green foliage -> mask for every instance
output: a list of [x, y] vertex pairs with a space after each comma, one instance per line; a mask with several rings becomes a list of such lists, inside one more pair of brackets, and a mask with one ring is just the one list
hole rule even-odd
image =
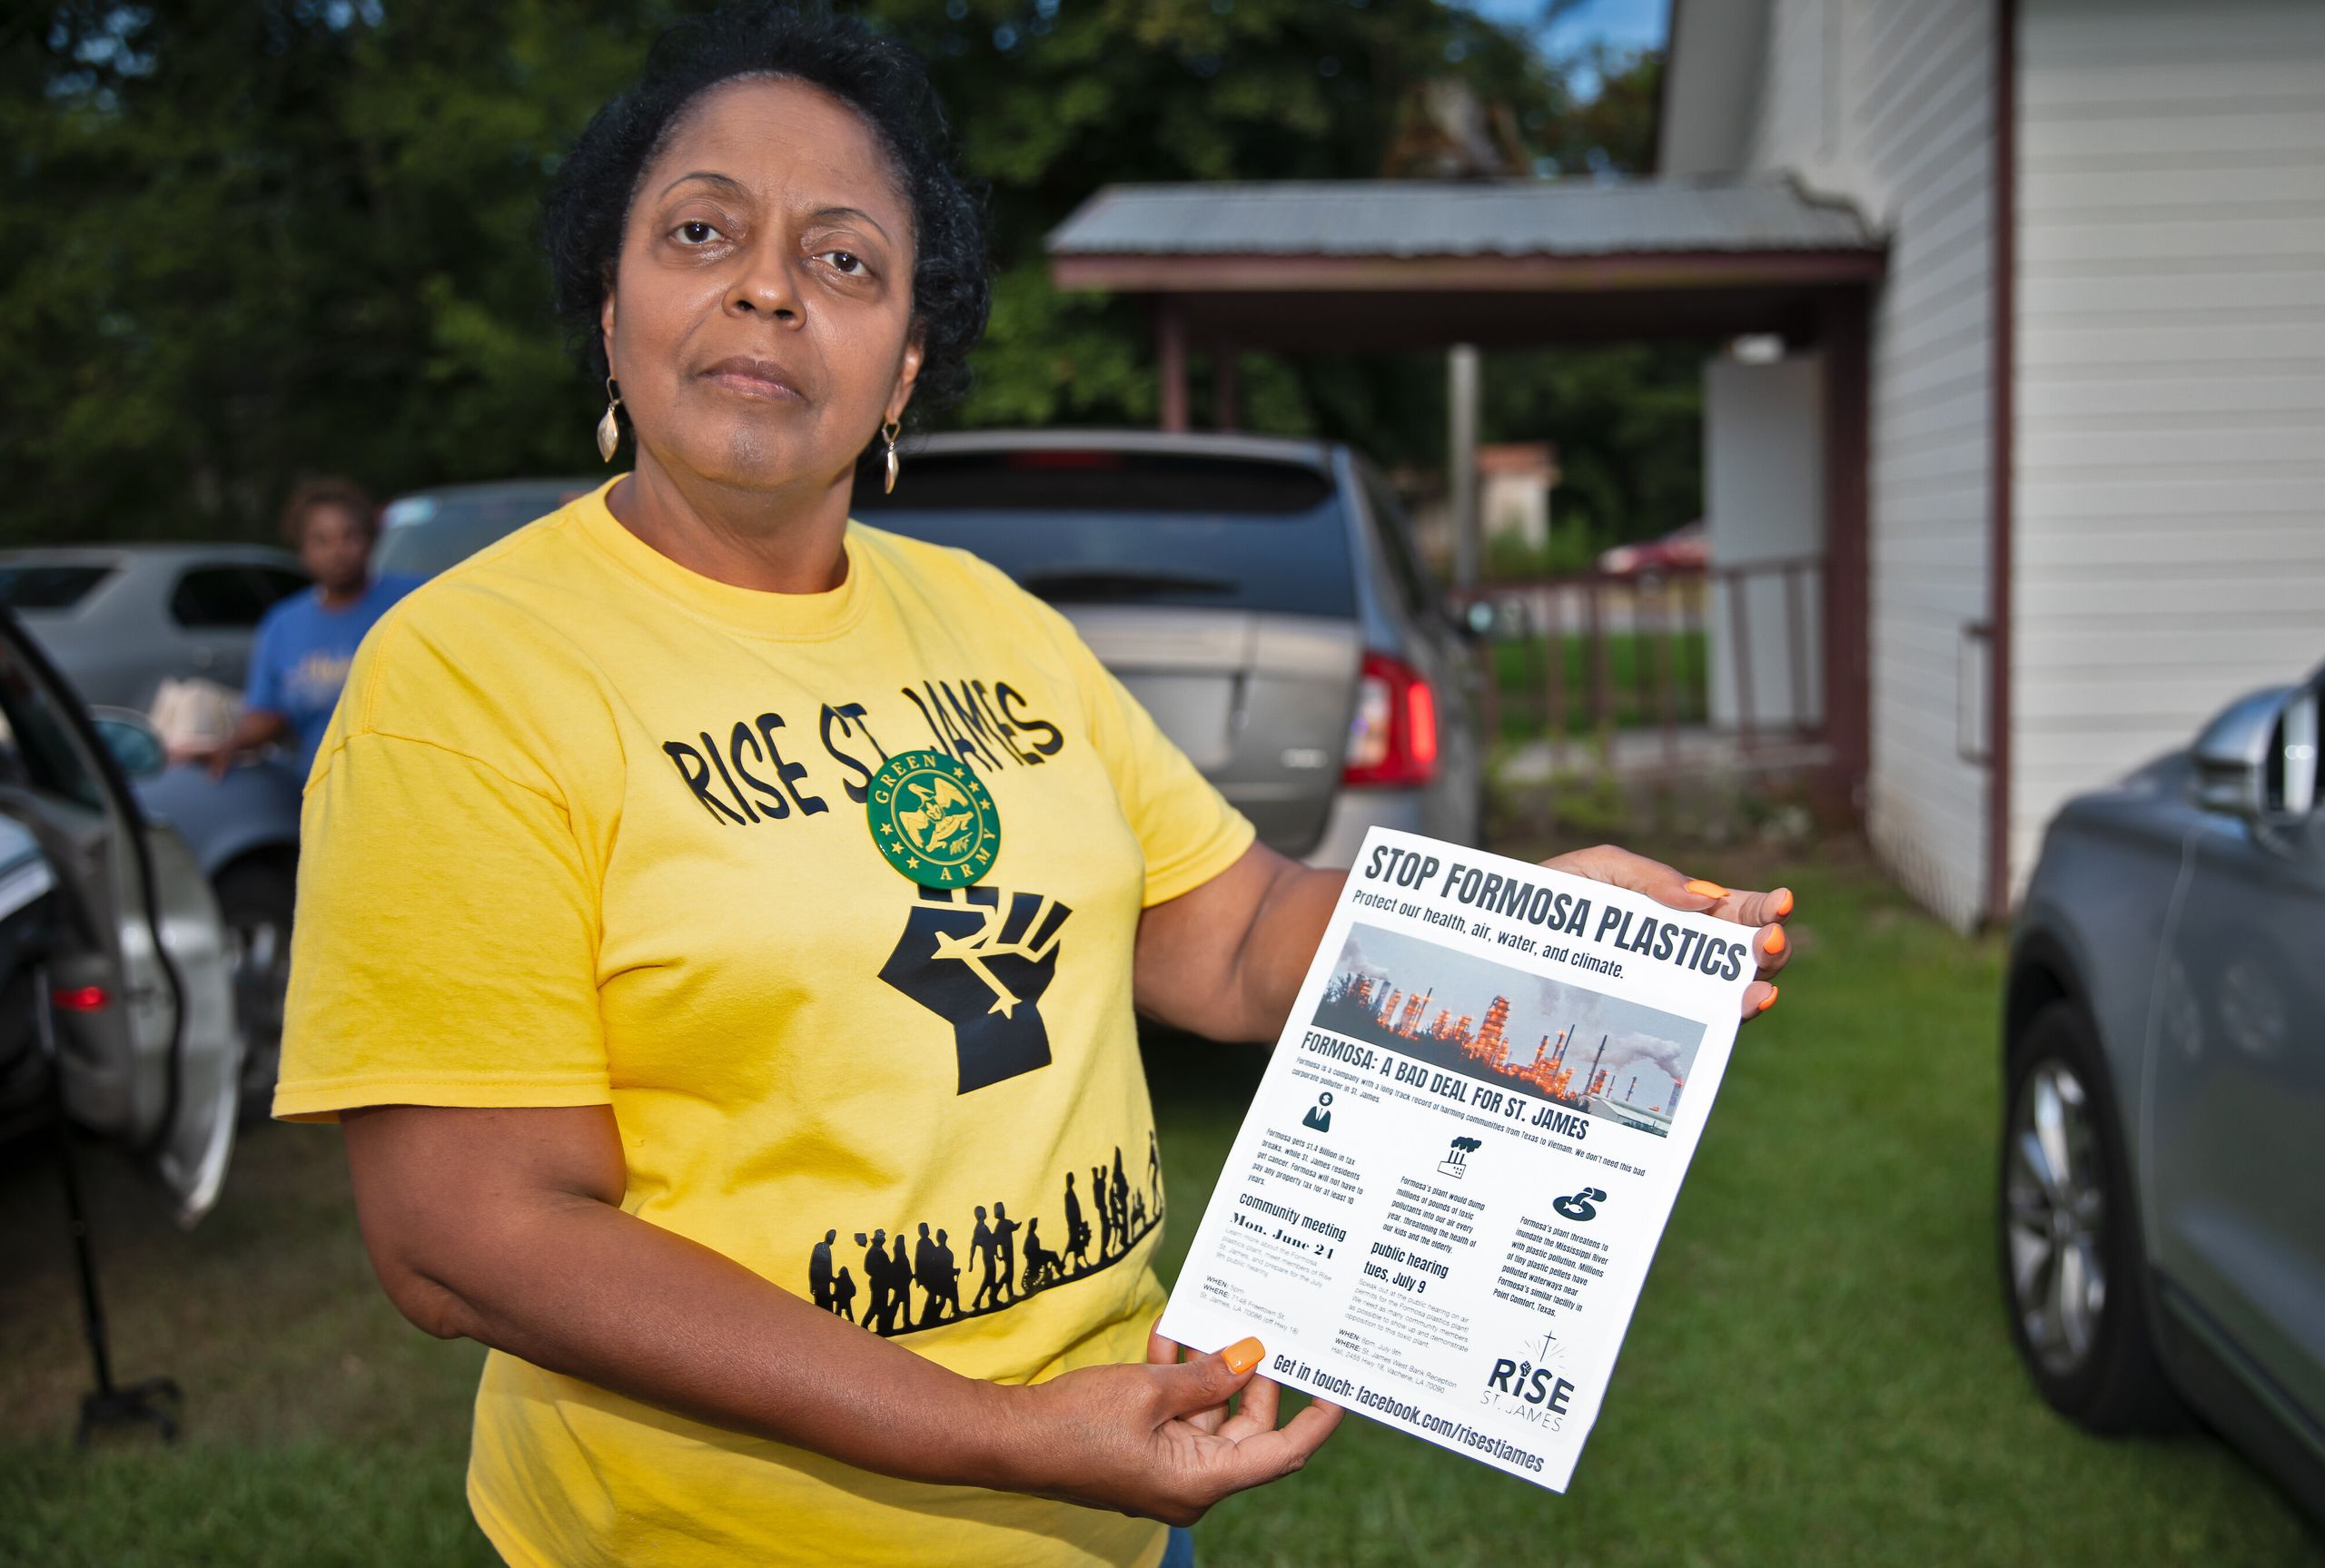
[[[1134, 302], [1060, 293], [1047, 287], [1044, 236], [1104, 184], [1145, 182], [1368, 178], [1378, 175], [1405, 93], [1420, 81], [1457, 69], [1484, 100], [1543, 104], [1557, 98], [1559, 86], [1520, 35], [1435, 0], [1112, 0], [1067, 5], [1046, 0], [888, 0], [876, 14], [922, 53], [955, 123], [965, 172], [988, 187], [999, 281], [993, 325], [975, 361], [978, 385], [956, 420], [968, 425], [1153, 423], [1157, 412], [1150, 322]], [[1442, 461], [1441, 390], [1411, 398], [1410, 382], [1442, 379], [1433, 360], [1282, 360], [1243, 354], [1242, 425], [1256, 430], [1355, 439], [1388, 460]], [[1206, 417], [1208, 379], [1197, 364], [1195, 416]]]
[[[1552, 541], [1581, 557], [1551, 569], [1578, 570], [1607, 545], [1659, 536], [1702, 518], [1701, 380], [1705, 345], [1682, 343], [1619, 346], [1489, 357], [1485, 369], [1482, 424], [1488, 439], [1553, 439], [1563, 472], [1553, 499]], [[1568, 176], [1637, 177], [1653, 173], [1663, 62], [1655, 53], [1622, 54], [1595, 44], [1562, 69], [1595, 79], [1598, 88], [1546, 127], [1550, 155]]]
[[22, 539], [261, 530], [300, 471], [346, 470], [383, 489], [428, 480], [578, 468], [589, 458], [590, 399], [569, 369], [548, 311], [534, 215], [555, 156], [605, 97], [630, 75], [667, 7], [508, 0], [489, 6], [181, 0], [165, 6], [65, 5], [0, 42], [0, 143], [13, 153], [0, 216], [0, 461], [15, 483], [5, 533]]
[[1553, 439], [1562, 472], [1552, 498], [1552, 540], [1579, 541], [1586, 555], [1616, 542], [1657, 537], [1701, 518], [1702, 345], [1642, 344], [1485, 356], [1481, 422], [1486, 439]]
[[[348, 471], [377, 488], [592, 468], [599, 390], [580, 384], [549, 314], [536, 204], [559, 153], [599, 104], [633, 75], [654, 33], [703, 0], [174, 0], [144, 5], [73, 0], [0, 30], [0, 465], [13, 488], [0, 541], [264, 533], [286, 488], [302, 472]], [[1637, 116], [1586, 122], [1526, 37], [1438, 0], [880, 0], [864, 11], [922, 51], [952, 112], [965, 170], [989, 189], [997, 284], [993, 324], [960, 424], [1151, 423], [1157, 413], [1150, 326], [1135, 302], [1051, 290], [1042, 238], [1104, 183], [1127, 181], [1372, 177], [1410, 87], [1456, 73], [1486, 102], [1514, 105], [1535, 153], [1570, 169], [1637, 166]], [[1498, 360], [1489, 380], [1488, 439], [1555, 439], [1568, 471], [1568, 501], [1603, 535], [1658, 531], [1693, 516], [1692, 367], [1683, 389], [1660, 360], [1590, 353]], [[1443, 372], [1438, 357], [1349, 354], [1290, 360], [1242, 355], [1242, 423], [1254, 429], [1346, 438], [1393, 465], [1443, 462]], [[1195, 415], [1205, 417], [1208, 377], [1197, 355]]]
[[1658, 53], [1622, 54], [1594, 42], [1579, 57], [1563, 64], [1568, 72], [1586, 74], [1598, 82], [1597, 91], [1579, 100], [1551, 128], [1550, 151], [1563, 173], [1573, 175], [1641, 174], [1652, 173], [1660, 113], [1663, 60]]

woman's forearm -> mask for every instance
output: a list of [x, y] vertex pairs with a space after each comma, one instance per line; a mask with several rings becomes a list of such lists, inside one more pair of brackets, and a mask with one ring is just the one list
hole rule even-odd
[[1214, 1040], [1271, 1040], [1280, 1033], [1347, 873], [1309, 867], [1255, 843], [1226, 871], [1182, 895], [1147, 909], [1141, 918], [1133, 966], [1134, 994], [1141, 1012]]
[[1281, 1033], [1348, 876], [1346, 870], [1312, 868], [1287, 860], [1261, 899], [1241, 948], [1237, 964], [1238, 989], [1243, 998], [1246, 1019], [1242, 1032], [1247, 1039], [1272, 1040]]
[[444, 1183], [440, 1203], [366, 1189], [365, 1161], [356, 1160], [358, 1199], [375, 1262], [391, 1295], [411, 1320], [440, 1336], [472, 1338], [541, 1366], [717, 1426], [796, 1445], [866, 1469], [915, 1481], [1037, 1490], [1053, 1483], [1023, 1417], [1021, 1392], [955, 1375], [785, 1291], [726, 1257], [586, 1192]]

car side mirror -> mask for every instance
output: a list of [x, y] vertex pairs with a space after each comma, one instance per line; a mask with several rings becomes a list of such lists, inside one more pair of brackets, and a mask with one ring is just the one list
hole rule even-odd
[[1485, 599], [1474, 599], [1460, 605], [1446, 602], [1443, 612], [1447, 622], [1457, 636], [1472, 643], [1486, 640], [1494, 634], [1499, 617], [1494, 602]]
[[2317, 803], [2320, 690], [2314, 685], [2268, 689], [2238, 700], [2211, 722], [2201, 735], [2192, 750], [2199, 804], [2251, 820], [2305, 816]]
[[167, 750], [157, 730], [144, 718], [127, 710], [105, 709], [92, 713], [91, 719], [99, 738], [125, 774], [134, 779], [158, 776], [168, 767]]

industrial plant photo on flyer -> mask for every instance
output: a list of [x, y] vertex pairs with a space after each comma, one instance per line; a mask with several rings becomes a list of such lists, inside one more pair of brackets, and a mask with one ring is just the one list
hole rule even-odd
[[1598, 883], [1420, 836], [1375, 828], [1366, 840], [1202, 1219], [1161, 1326], [1166, 1336], [1205, 1352], [1252, 1334], [1266, 1344], [1265, 1376], [1556, 1491], [1565, 1491], [1611, 1378], [1618, 1348], [1729, 1057], [1751, 969], [1750, 931]]
[[1608, 1118], [1657, 1137], [1666, 1137], [1704, 1031], [1700, 1024], [1668, 1012], [1459, 952], [1435, 942], [1360, 922], [1352, 925], [1312, 1021], [1317, 1027], [1397, 1051], [1493, 1086], [1539, 1095], [1558, 1106]]

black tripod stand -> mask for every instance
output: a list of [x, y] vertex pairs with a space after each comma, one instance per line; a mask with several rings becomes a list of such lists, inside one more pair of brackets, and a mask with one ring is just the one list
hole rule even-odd
[[45, 964], [38, 964], [33, 973], [35, 1022], [48, 1079], [53, 1148], [64, 1195], [78, 1276], [84, 1330], [94, 1366], [95, 1387], [83, 1396], [75, 1433], [75, 1445], [85, 1446], [94, 1432], [107, 1427], [152, 1425], [165, 1442], [176, 1438], [183, 1397], [177, 1383], [165, 1376], [149, 1378], [127, 1386], [117, 1386], [113, 1379], [108, 1333], [90, 1228], [75, 1167], [64, 1096], [50, 981]]

